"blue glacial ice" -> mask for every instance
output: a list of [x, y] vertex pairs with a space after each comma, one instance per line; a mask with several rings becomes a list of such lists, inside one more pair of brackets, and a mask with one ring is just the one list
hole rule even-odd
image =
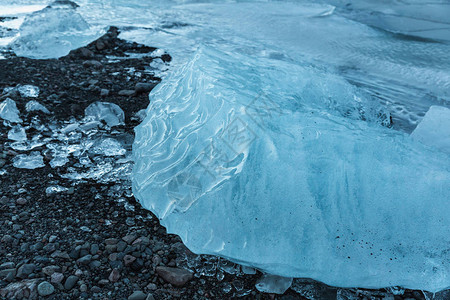
[[[312, 278], [334, 286], [376, 288], [395, 286], [436, 291], [450, 287], [450, 201], [450, 154], [411, 138], [407, 133], [389, 129], [389, 113], [374, 99], [339, 76], [321, 68], [269, 58], [254, 58], [237, 53], [231, 55], [203, 46], [183, 68], [167, 77], [151, 94], [146, 118], [137, 128], [133, 150], [135, 165], [133, 172], [134, 194], [145, 207], [153, 211], [170, 232], [178, 234], [194, 253], [215, 254], [278, 276]], [[448, 127], [443, 134], [449, 135]]]
[[19, 29], [19, 36], [9, 45], [18, 56], [24, 56], [34, 58], [55, 58], [66, 55], [73, 49], [83, 46], [101, 35], [101, 30], [95, 27], [91, 27], [76, 10], [75, 3], [68, 1], [55, 1], [41, 10], [32, 13], [25, 18]]

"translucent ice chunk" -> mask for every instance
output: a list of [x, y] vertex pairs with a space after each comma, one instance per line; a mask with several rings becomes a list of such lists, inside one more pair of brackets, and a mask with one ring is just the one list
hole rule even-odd
[[49, 163], [52, 168], [60, 167], [65, 165], [65, 164], [69, 162], [68, 156], [64, 154], [60, 154], [56, 156], [55, 156]]
[[19, 111], [17, 108], [15, 101], [9, 98], [7, 98], [2, 102], [0, 104], [0, 116], [1, 118], [10, 122], [17, 123], [21, 123], [22, 121], [19, 116]]
[[40, 111], [44, 113], [49, 114], [50, 112], [46, 107], [37, 101], [35, 100], [30, 100], [26, 105], [26, 111], [31, 112], [36, 111]]
[[416, 141], [406, 134], [382, 126], [387, 115], [381, 105], [338, 76], [324, 70], [267, 58], [255, 59], [235, 53], [229, 55], [209, 49], [200, 49], [188, 63], [152, 91], [146, 118], [137, 128], [134, 146], [133, 193], [143, 206], [153, 211], [170, 232], [178, 234], [192, 252], [218, 255], [278, 276], [313, 278], [333, 286], [377, 288], [392, 286], [438, 291], [450, 287], [450, 255], [448, 251], [450, 218], [450, 160], [448, 154]]
[[8, 139], [16, 141], [23, 141], [27, 140], [27, 136], [25, 130], [22, 126], [18, 125], [16, 126], [14, 126], [8, 133]]
[[24, 154], [20, 154], [14, 157], [13, 160], [13, 166], [17, 168], [28, 169], [34, 169], [44, 167], [43, 156], [37, 151], [33, 151], [35, 152], [32, 152], [28, 155]]
[[100, 35], [99, 30], [92, 29], [79, 13], [77, 13], [75, 8], [65, 5], [50, 5], [41, 10], [28, 15], [20, 28], [20, 36], [13, 42], [9, 45], [18, 56], [25, 56], [33, 58], [54, 58], [66, 55], [73, 49], [83, 46]]
[[125, 124], [124, 123], [125, 118], [123, 110], [117, 105], [112, 103], [104, 102], [95, 102], [88, 106], [85, 110], [85, 117], [91, 117], [95, 120], [100, 121], [105, 121], [108, 126], [111, 127]]
[[40, 89], [36, 86], [30, 85], [20, 85], [18, 88], [18, 90], [21, 96], [24, 97], [28, 97], [35, 98], [39, 96]]
[[425, 115], [423, 119], [416, 128], [411, 135], [414, 139], [418, 140], [427, 145], [435, 147], [450, 154], [450, 109], [444, 107], [436, 106], [432, 106]]
[[255, 286], [260, 292], [269, 293], [284, 294], [289, 287], [291, 286], [293, 278], [287, 278], [273, 275], [265, 274], [257, 281], [257, 282]]
[[51, 186], [46, 188], [46, 194], [49, 195], [64, 192], [68, 190], [66, 187], [58, 186], [60, 185], [54, 185], [56, 186]]

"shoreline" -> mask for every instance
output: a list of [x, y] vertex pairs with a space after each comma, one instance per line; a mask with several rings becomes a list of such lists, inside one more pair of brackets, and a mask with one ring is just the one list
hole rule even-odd
[[[171, 59], [169, 55], [151, 56], [156, 48], [120, 40], [117, 28], [111, 27], [107, 34], [85, 47], [74, 50], [68, 55], [59, 59], [36, 60], [12, 56], [0, 61], [0, 89], [13, 88], [10, 92], [0, 94], [0, 103], [8, 97], [16, 102], [29, 141], [35, 140], [44, 143], [27, 150], [19, 150], [7, 136], [11, 127], [1, 123], [0, 169], [5, 170], [0, 185], [0, 298], [38, 298], [46, 287], [49, 292], [52, 288], [42, 282], [53, 285], [53, 292], [47, 295], [48, 299], [101, 298], [126, 299], [165, 299], [172, 298], [195, 299], [228, 299], [238, 297], [253, 299], [307, 299], [301, 296], [311, 296], [311, 290], [317, 293], [316, 298], [335, 297], [339, 292], [359, 298], [391, 296], [395, 299], [425, 299], [422, 292], [406, 290], [403, 295], [394, 295], [392, 291], [334, 288], [308, 280], [295, 291], [291, 288], [283, 295], [263, 294], [254, 287], [261, 274], [258, 270], [253, 274], [243, 274], [239, 267], [214, 257], [194, 255], [183, 246], [179, 237], [167, 234], [154, 215], [140, 207], [132, 195], [129, 180], [123, 179], [104, 181], [105, 177], [117, 168], [128, 166], [134, 127], [139, 124], [142, 112], [148, 105], [148, 92], [161, 81], [149, 66], [155, 59], [167, 64]], [[86, 130], [88, 121], [82, 121], [86, 108], [94, 102], [107, 102], [117, 104], [124, 111], [124, 124], [110, 129], [104, 122]], [[110, 139], [117, 140], [122, 148], [111, 155], [105, 152], [112, 146], [100, 146], [98, 151], [85, 150], [92, 165], [79, 166], [85, 156], [68, 153], [66, 162], [53, 168], [49, 164], [63, 152], [73, 151], [61, 146], [68, 145], [78, 149], [80, 139], [95, 142]], [[36, 151], [42, 154], [45, 167], [28, 170], [14, 167], [14, 158], [21, 154], [27, 155]], [[39, 88], [39, 94], [36, 98], [22, 95], [17, 90], [18, 85], [31, 85]], [[33, 99], [48, 108], [50, 114], [40, 111], [27, 111], [27, 105]], [[103, 172], [108, 163], [114, 168], [96, 177], [91, 172]], [[132, 52], [139, 58], [125, 57]], [[81, 175], [65, 178], [61, 174]], [[186, 266], [194, 272], [185, 271]]]

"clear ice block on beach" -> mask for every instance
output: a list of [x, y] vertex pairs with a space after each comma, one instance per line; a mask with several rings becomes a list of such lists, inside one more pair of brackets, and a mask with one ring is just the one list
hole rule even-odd
[[103, 121], [110, 127], [118, 126], [125, 124], [125, 116], [123, 110], [117, 105], [112, 103], [106, 102], [94, 102], [85, 109], [85, 116], [97, 121]]
[[38, 59], [57, 58], [68, 54], [71, 50], [85, 45], [101, 35], [100, 30], [91, 27], [76, 10], [74, 6], [69, 4], [70, 0], [66, 6], [60, 3], [56, 5], [51, 4], [43, 9], [32, 13], [26, 17], [19, 30], [19, 35], [10, 45], [14, 52], [19, 56], [24, 56]]
[[170, 233], [178, 234], [192, 252], [218, 255], [244, 265], [257, 268], [267, 273], [288, 278], [312, 278], [333, 286], [375, 288], [398, 286], [435, 292], [450, 287], [450, 158], [447, 152], [424, 144], [405, 133], [388, 128], [389, 112], [379, 103], [339, 76], [325, 69], [267, 58], [254, 58], [236, 53], [230, 55], [204, 47], [199, 49], [190, 61], [152, 91], [146, 118], [137, 128], [134, 146], [133, 193], [142, 205], [155, 213]]
[[23, 121], [22, 120], [19, 115], [20, 113], [16, 105], [16, 102], [10, 98], [6, 98], [3, 102], [0, 103], [0, 118], [13, 123], [20, 123]]

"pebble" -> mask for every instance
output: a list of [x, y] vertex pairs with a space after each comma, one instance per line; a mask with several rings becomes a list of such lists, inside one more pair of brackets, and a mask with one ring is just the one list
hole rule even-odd
[[26, 278], [35, 271], [36, 267], [36, 265], [34, 264], [23, 264], [17, 271], [17, 275], [15, 275], [19, 278], [23, 278], [22, 279]]
[[128, 298], [128, 300], [145, 300], [147, 297], [147, 295], [141, 291], [136, 291], [132, 293]]
[[175, 286], [180, 287], [187, 283], [187, 282], [193, 278], [193, 274], [189, 271], [184, 269], [167, 267], [161, 266], [157, 266], [156, 269], [157, 274], [160, 276], [166, 281], [170, 283]]
[[151, 91], [155, 86], [155, 84], [151, 83], [147, 83], [141, 82], [136, 84], [135, 89], [136, 94], [146, 93]]
[[128, 266], [133, 263], [136, 259], [137, 258], [131, 255], [125, 255], [123, 259], [124, 261], [125, 266]]
[[100, 96], [103, 97], [107, 97], [109, 94], [109, 90], [107, 89], [101, 89], [100, 92]]
[[116, 245], [118, 243], [118, 239], [114, 238], [109, 238], [107, 239], [103, 242], [107, 245]]
[[56, 272], [51, 275], [51, 282], [54, 283], [61, 283], [63, 281], [64, 277], [64, 275], [62, 273]]
[[16, 200], [16, 204], [24, 206], [22, 205], [24, 205], [28, 202], [27, 201], [25, 198], [19, 198]]
[[71, 290], [76, 284], [78, 281], [78, 276], [72, 275], [70, 275], [66, 280], [64, 284], [64, 288], [67, 290]]
[[120, 271], [117, 269], [113, 269], [110, 274], [108, 278], [109, 280], [109, 281], [113, 282], [117, 282], [120, 278], [121, 274], [120, 276]]
[[43, 297], [48, 296], [54, 293], [55, 289], [53, 285], [46, 281], [42, 282], [37, 286], [37, 288], [39, 295]]
[[118, 95], [123, 96], [132, 96], [136, 93], [135, 92], [134, 90], [122, 90], [118, 92]]
[[77, 260], [77, 263], [81, 265], [87, 265], [91, 262], [92, 258], [92, 255], [88, 254], [89, 255], [86, 255], [82, 257]]
[[89, 67], [102, 68], [103, 66], [101, 62], [94, 60], [88, 60], [86, 61], [85, 61], [81, 64], [85, 67]]
[[42, 271], [45, 275], [50, 276], [61, 269], [60, 268], [59, 266], [51, 265], [52, 266], [47, 266], [42, 269]]

